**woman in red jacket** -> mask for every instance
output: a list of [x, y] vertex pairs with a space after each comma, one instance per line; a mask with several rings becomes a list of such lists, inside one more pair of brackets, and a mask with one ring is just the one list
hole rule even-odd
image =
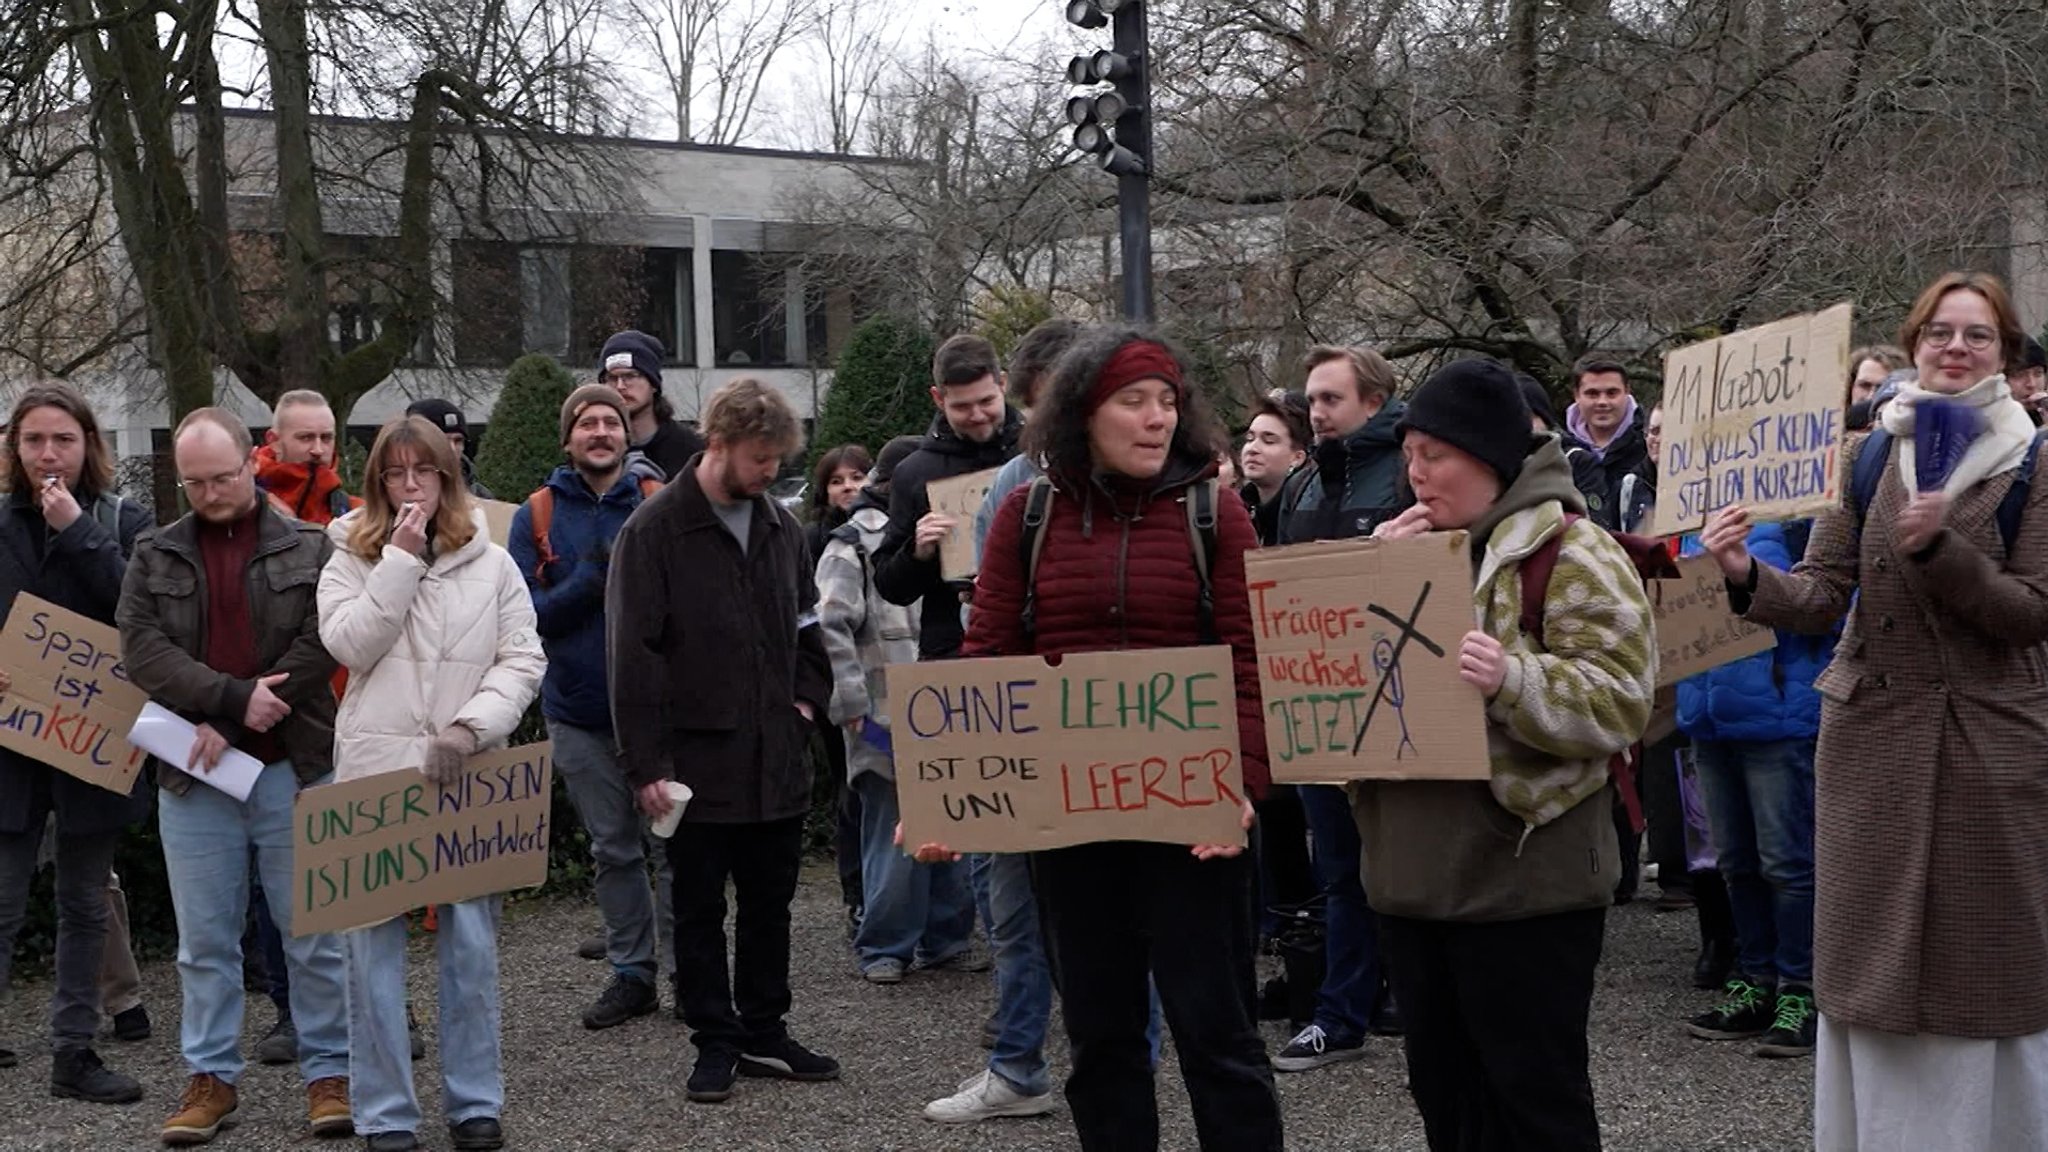
[[[1223, 433], [1186, 385], [1182, 357], [1141, 329], [1111, 326], [1084, 333], [1055, 366], [1045, 399], [1026, 431], [1025, 451], [1043, 462], [1054, 487], [1036, 571], [1033, 627], [1026, 629], [1023, 514], [1030, 487], [1012, 492], [992, 523], [978, 576], [963, 656], [1042, 655], [1228, 643], [1234, 651], [1242, 762], [1247, 792], [1263, 797], [1268, 776], [1243, 555], [1257, 544], [1248, 514], [1238, 499], [1218, 499], [1213, 585], [1213, 636], [1204, 636], [1196, 605], [1201, 592], [1184, 503], [1191, 487], [1214, 476]], [[1233, 846], [1118, 841], [1033, 852], [1030, 871], [1070, 1041], [1073, 1068], [1066, 1090], [1083, 1150], [1143, 1152], [1158, 1148], [1158, 1119], [1148, 1039], [1148, 977], [1156, 985], [1191, 1100], [1202, 1149], [1257, 1152], [1282, 1148], [1280, 1109], [1269, 1064], [1251, 1009], [1255, 966], [1251, 861]]]

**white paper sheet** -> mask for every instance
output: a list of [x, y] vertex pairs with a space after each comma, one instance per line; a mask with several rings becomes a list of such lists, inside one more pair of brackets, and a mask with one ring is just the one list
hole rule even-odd
[[[197, 729], [193, 724], [152, 701], [143, 707], [127, 737], [129, 743], [182, 770], [188, 764]], [[231, 747], [222, 755], [214, 770], [189, 773], [196, 779], [223, 792], [241, 802], [246, 802], [264, 766], [263, 762]]]

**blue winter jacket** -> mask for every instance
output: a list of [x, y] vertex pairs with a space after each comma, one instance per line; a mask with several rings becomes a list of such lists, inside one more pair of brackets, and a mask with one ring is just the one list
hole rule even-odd
[[[1814, 681], [1832, 658], [1836, 637], [1803, 635], [1780, 630], [1775, 648], [1693, 676], [1677, 684], [1679, 728], [1693, 740], [1757, 742], [1815, 738], [1818, 728], [1820, 698], [1813, 688]], [[1756, 561], [1782, 570], [1790, 568], [1800, 557], [1791, 553], [1785, 524], [1769, 523], [1753, 527], [1747, 545]]]
[[526, 580], [548, 664], [542, 687], [542, 711], [547, 719], [607, 733], [612, 727], [608, 695], [605, 613], [605, 590], [611, 546], [629, 516], [642, 502], [641, 477], [659, 478], [659, 471], [635, 453], [620, 480], [601, 496], [594, 495], [579, 473], [566, 464], [557, 468], [545, 484], [554, 494], [549, 539], [554, 558], [543, 580], [538, 570], [540, 557], [533, 530], [531, 498], [515, 512], [508, 534], [507, 549]]

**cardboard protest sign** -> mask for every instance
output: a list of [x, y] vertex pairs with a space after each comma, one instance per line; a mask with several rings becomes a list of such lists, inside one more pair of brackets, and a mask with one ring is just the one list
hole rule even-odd
[[990, 469], [931, 481], [926, 488], [931, 511], [955, 517], [956, 526], [942, 541], [940, 549], [942, 577], [947, 580], [970, 580], [976, 575], [977, 565], [974, 551], [973, 524], [999, 469]]
[[1056, 667], [1039, 657], [955, 660], [892, 665], [887, 670], [897, 784], [905, 845], [939, 843], [957, 851], [1017, 852], [1108, 840], [1242, 844], [1242, 770], [1230, 649], [1219, 647], [1069, 654]]
[[512, 519], [520, 505], [494, 500], [476, 500], [486, 518], [490, 540], [501, 547], [507, 547]]
[[12, 688], [0, 702], [0, 744], [94, 785], [125, 795], [130, 789], [147, 756], [124, 739], [149, 698], [129, 681], [120, 657], [118, 630], [25, 593], [17, 595], [0, 634], [0, 666], [12, 677]]
[[1843, 432], [1843, 383], [1847, 375], [1852, 319], [1850, 306], [1844, 303], [1814, 314], [1797, 316], [1669, 353], [1665, 360], [1664, 417], [1653, 535], [1668, 536], [1698, 530], [1712, 511], [1739, 503], [1758, 520], [1798, 519], [1840, 506], [1839, 455]]
[[301, 790], [294, 802], [294, 936], [341, 931], [379, 923], [426, 905], [455, 902], [542, 884], [546, 881], [552, 768], [549, 741], [473, 755], [459, 781], [439, 788], [417, 771], [399, 771]]
[[1727, 601], [1726, 583], [1716, 560], [1704, 555], [1678, 561], [1680, 577], [1650, 581], [1659, 657], [1657, 683], [1664, 686], [1708, 670], [1775, 647], [1776, 638], [1773, 630], [1747, 622], [1732, 614]]
[[1463, 636], [1474, 627], [1473, 581], [1467, 533], [1453, 531], [1400, 541], [1352, 540], [1256, 551], [1246, 555], [1271, 770], [1279, 783], [1334, 783], [1362, 779], [1487, 779], [1490, 774], [1482, 696], [1457, 675], [1457, 652]]

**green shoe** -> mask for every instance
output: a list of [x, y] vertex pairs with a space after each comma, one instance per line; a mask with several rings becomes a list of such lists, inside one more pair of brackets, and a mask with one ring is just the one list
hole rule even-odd
[[1765, 1058], [1785, 1059], [1811, 1056], [1815, 1049], [1817, 1029], [1817, 1011], [1811, 990], [1802, 986], [1789, 985], [1777, 996], [1774, 1020], [1753, 1054]]
[[1764, 1035], [1771, 1027], [1775, 1018], [1772, 990], [1739, 975], [1730, 979], [1724, 988], [1726, 998], [1722, 1004], [1691, 1019], [1687, 1025], [1688, 1031], [1696, 1037], [1707, 1040], [1740, 1040]]

